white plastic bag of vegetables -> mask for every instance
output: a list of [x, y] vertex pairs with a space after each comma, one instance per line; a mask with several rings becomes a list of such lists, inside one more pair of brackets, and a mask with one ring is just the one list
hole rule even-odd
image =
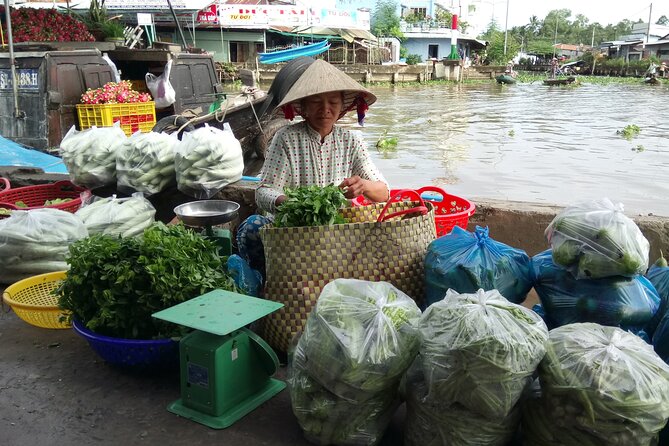
[[79, 132], [73, 125], [60, 144], [60, 154], [67, 169], [71, 180], [74, 184], [91, 189], [116, 183], [116, 169], [117, 151], [120, 146], [127, 138], [125, 134], [120, 127], [120, 123], [116, 123], [112, 127], [93, 127]]
[[68, 251], [69, 245], [80, 239], [87, 237], [88, 233], [81, 220], [72, 213], [50, 208], [44, 208], [27, 211], [15, 211], [7, 218], [0, 221], [0, 283], [11, 283], [38, 274], [69, 269], [65, 260]]
[[288, 385], [292, 409], [306, 437], [310, 442], [321, 445], [376, 445], [381, 439], [400, 403], [396, 391], [390, 390], [370, 395], [366, 393], [365, 401], [350, 400], [336, 396], [306, 372], [304, 351], [298, 350], [290, 357]]
[[473, 294], [459, 294], [449, 289], [445, 298], [427, 308], [420, 321], [422, 340], [420, 351], [430, 398], [440, 400], [445, 404], [459, 404], [471, 411], [490, 418], [505, 418], [517, 403], [524, 389], [531, 381], [531, 377], [544, 354], [548, 331], [542, 319], [533, 311], [509, 301], [495, 290], [487, 291], [480, 290]]
[[631, 276], [644, 273], [648, 267], [649, 243], [633, 220], [623, 214], [623, 204], [614, 204], [607, 198], [583, 202], [568, 207], [558, 214], [545, 230], [545, 236], [551, 245], [554, 262], [566, 268], [579, 279], [608, 277], [616, 275]]
[[419, 356], [407, 373], [406, 392], [406, 424], [404, 434], [404, 446], [440, 446], [447, 445], [470, 446], [507, 446], [517, 430], [520, 423], [520, 411], [519, 404], [515, 406], [509, 415], [500, 419], [496, 418], [487, 418], [471, 411], [459, 404], [450, 404], [438, 398], [429, 398], [429, 390], [422, 371], [422, 362]]
[[129, 195], [135, 192], [142, 192], [146, 195], [151, 195], [160, 192], [176, 182], [175, 176], [174, 157], [176, 147], [178, 140], [176, 136], [162, 133], [151, 132], [145, 133], [137, 132], [128, 138], [124, 142], [119, 148], [116, 167], [117, 171], [117, 189], [121, 192]]
[[127, 198], [118, 198], [114, 196], [103, 198], [99, 198], [83, 203], [82, 207], [75, 213], [83, 222], [90, 234], [105, 234], [124, 237], [129, 237], [139, 235], [155, 221], [156, 208], [139, 192]]
[[553, 262], [551, 250], [547, 250], [532, 257], [533, 273], [535, 280], [534, 287], [539, 297], [546, 316], [545, 321], [550, 329], [575, 322], [593, 322], [610, 326], [618, 326], [626, 330], [638, 333], [643, 330], [651, 337], [661, 317], [657, 314], [660, 306], [660, 296], [650, 281], [643, 276], [626, 277], [616, 276], [589, 280], [577, 279], [569, 272]]
[[416, 326], [421, 313], [414, 301], [389, 283], [346, 279], [337, 279], [324, 286], [316, 306], [308, 317], [304, 331], [291, 350], [288, 373], [288, 383], [293, 409], [306, 436], [324, 444], [375, 444], [382, 436], [396, 405], [399, 381], [414, 359], [419, 346], [419, 335]]
[[[556, 444], [587, 446], [621, 445], [632, 446], [650, 446], [669, 418], [669, 368], [647, 343], [637, 336], [616, 327], [609, 327], [591, 323], [578, 323], [557, 328], [551, 331], [546, 353], [538, 368], [541, 387], [541, 397], [538, 403], [544, 412], [543, 417], [535, 410], [522, 418], [523, 430], [530, 445]], [[568, 441], [546, 443], [542, 440], [551, 436], [559, 440], [564, 439]]]
[[462, 293], [475, 293], [478, 289], [490, 290], [495, 289], [511, 302], [522, 303], [532, 287], [530, 257], [522, 250], [514, 248], [493, 239], [489, 236], [489, 228], [477, 226], [473, 233], [456, 226], [450, 234], [438, 238], [429, 244], [425, 260], [426, 301], [428, 305], [442, 299], [449, 289]]
[[199, 199], [206, 199], [210, 198], [227, 185], [241, 179], [244, 167], [243, 155], [240, 143], [231, 131], [206, 126], [184, 134], [181, 141], [177, 147], [175, 157], [175, 166], [178, 189], [184, 193]]
[[414, 300], [388, 282], [373, 282], [354, 279], [336, 279], [323, 288], [316, 305], [309, 316], [303, 333], [295, 349], [304, 351], [306, 357], [305, 366], [309, 374], [320, 381], [328, 390], [341, 397], [353, 399], [361, 398], [361, 392], [377, 392], [396, 387], [402, 375], [414, 360], [420, 340], [417, 328], [420, 312]]

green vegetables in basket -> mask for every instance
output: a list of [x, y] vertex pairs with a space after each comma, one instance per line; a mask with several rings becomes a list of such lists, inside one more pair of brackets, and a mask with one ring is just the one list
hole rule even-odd
[[74, 199], [70, 198], [56, 198], [51, 200], [47, 200], [44, 202], [44, 206], [49, 206], [56, 205], [72, 201]]
[[280, 227], [321, 226], [347, 223], [339, 211], [347, 204], [347, 200], [341, 190], [333, 184], [324, 187], [316, 186], [305, 186], [294, 188], [286, 188], [285, 192], [287, 199], [279, 207], [276, 214], [274, 225]]
[[145, 230], [142, 237], [119, 238], [108, 235], [96, 234], [74, 243], [70, 248], [67, 262], [69, 266], [67, 277], [55, 292], [59, 297], [59, 308], [70, 311], [74, 317], [93, 332], [108, 336], [133, 339], [149, 339], [171, 337], [180, 335], [178, 326], [160, 321], [150, 316], [154, 313], [203, 294], [214, 289], [234, 290], [234, 283], [225, 270], [223, 259], [219, 256], [215, 244], [180, 225], [167, 225], [156, 223]]

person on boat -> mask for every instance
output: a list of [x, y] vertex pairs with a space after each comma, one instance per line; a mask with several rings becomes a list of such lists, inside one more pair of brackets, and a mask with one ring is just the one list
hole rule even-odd
[[514, 63], [511, 59], [507, 64], [505, 68], [505, 74], [510, 75], [508, 76], [516, 77], [517, 73], [514, 70]]
[[[256, 191], [256, 203], [259, 209], [271, 214], [287, 199], [283, 188], [314, 185], [325, 186], [332, 184], [338, 185], [350, 200], [362, 195], [371, 202], [387, 201], [389, 197], [389, 185], [372, 161], [361, 134], [336, 125], [337, 121], [350, 111], [356, 110], [361, 126], [368, 106], [376, 101], [376, 96], [337, 68], [322, 60], [315, 60], [296, 81], [277, 107], [283, 111], [285, 117], [290, 120], [299, 115], [303, 121], [282, 128], [275, 135], [265, 157], [260, 184]], [[250, 266], [264, 274], [264, 253], [259, 234], [260, 227], [273, 221], [271, 216], [252, 215], [238, 227], [237, 242], [240, 256], [249, 262]]]
[[558, 60], [555, 56], [551, 61], [550, 68], [550, 78], [554, 80], [557, 76], [558, 68]]
[[669, 70], [667, 68], [667, 63], [663, 61], [658, 69], [658, 74], [660, 78], [665, 78], [669, 74]]

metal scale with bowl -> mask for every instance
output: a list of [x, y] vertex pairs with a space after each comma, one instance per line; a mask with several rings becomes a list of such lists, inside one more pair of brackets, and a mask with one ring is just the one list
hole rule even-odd
[[[195, 329], [182, 338], [179, 344], [180, 366], [181, 398], [168, 406], [169, 411], [215, 429], [220, 429], [228, 427], [285, 388], [286, 383], [272, 378], [279, 366], [277, 355], [259, 336], [245, 326], [281, 308], [283, 304], [223, 290], [213, 291], [153, 314], [156, 318]], [[202, 200], [182, 204], [174, 209], [175, 214], [186, 226], [204, 228], [203, 235], [217, 242], [220, 254], [231, 255], [230, 231], [211, 227], [232, 221], [238, 215], [239, 205], [234, 202], [222, 200]]]
[[213, 228], [214, 226], [221, 225], [232, 221], [237, 218], [240, 205], [236, 202], [224, 200], [200, 200], [185, 203], [175, 207], [174, 212], [176, 215], [186, 226], [196, 228], [203, 228], [203, 235], [216, 243], [219, 248], [219, 254], [226, 256], [232, 254], [232, 239], [230, 229]]

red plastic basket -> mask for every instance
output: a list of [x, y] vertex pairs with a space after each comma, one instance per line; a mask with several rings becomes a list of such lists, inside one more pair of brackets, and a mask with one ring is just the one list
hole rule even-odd
[[[431, 202], [435, 208], [435, 218], [436, 232], [438, 237], [448, 234], [456, 226], [466, 229], [467, 227], [469, 218], [475, 213], [475, 205], [467, 199], [446, 193], [443, 189], [432, 186], [425, 186], [415, 191], [425, 200]], [[354, 206], [363, 206], [371, 204], [362, 195], [351, 201]], [[401, 196], [401, 200], [415, 200], [415, 195], [406, 193]], [[397, 189], [390, 190], [391, 198], [401, 191]]]
[[10, 181], [6, 178], [0, 177], [0, 192], [5, 191], [11, 189]]
[[[51, 208], [58, 209], [74, 213], [81, 206], [81, 199], [80, 194], [86, 191], [86, 189], [75, 185], [68, 180], [64, 180], [53, 183], [23, 187], [11, 189], [7, 189], [0, 191], [0, 207], [7, 209], [18, 210], [29, 210], [41, 208]], [[73, 199], [67, 202], [46, 206], [44, 205], [45, 201], [58, 198], [62, 199], [69, 198]], [[20, 200], [28, 206], [26, 207], [21, 207], [14, 204]], [[5, 217], [0, 214], [0, 218]]]

